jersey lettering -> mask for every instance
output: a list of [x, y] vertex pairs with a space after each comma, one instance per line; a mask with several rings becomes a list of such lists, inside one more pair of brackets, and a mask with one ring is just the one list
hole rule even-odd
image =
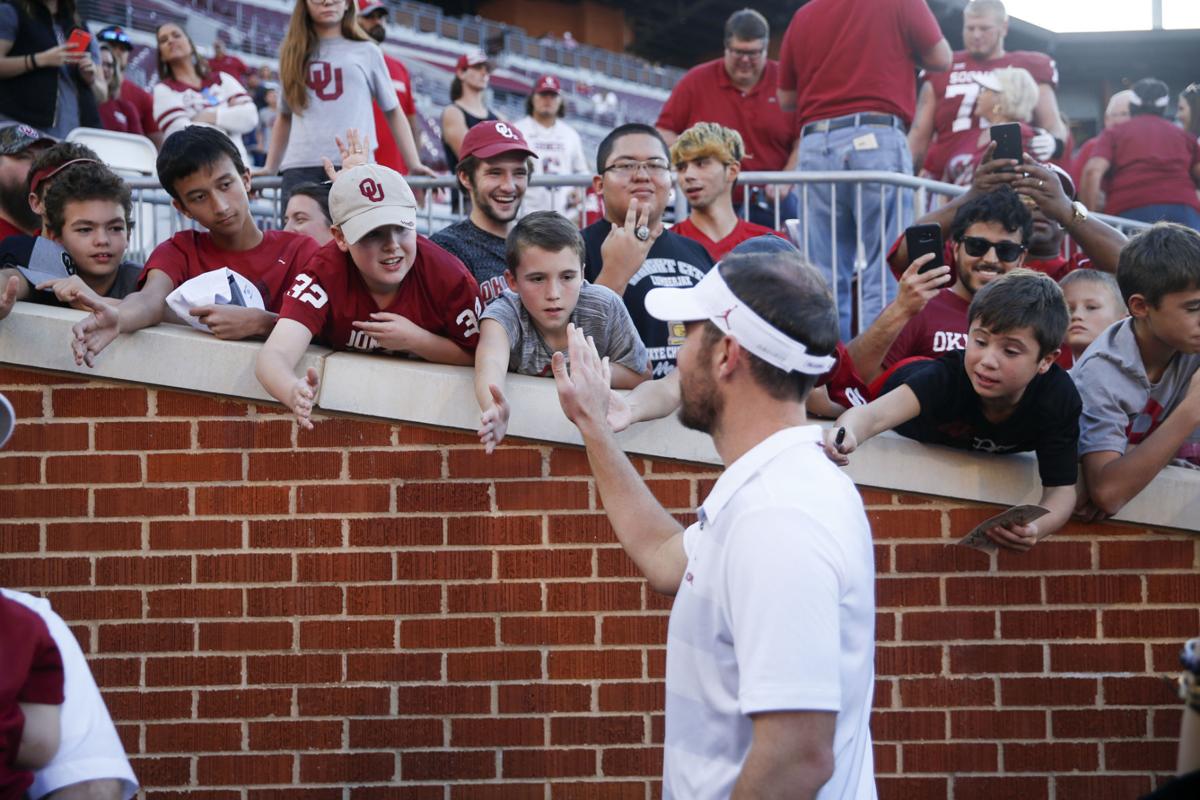
[[967, 337], [965, 333], [961, 333], [941, 331], [934, 332], [932, 351], [936, 353], [939, 352], [948, 352], [961, 350], [965, 350]]
[[379, 342], [371, 336], [365, 332], [360, 330], [353, 330], [350, 334], [346, 345], [348, 349], [353, 349], [363, 351], [372, 351], [380, 349]]
[[978, 84], [972, 81], [971, 83], [960, 83], [947, 86], [945, 96], [947, 100], [957, 97], [961, 98], [958, 110], [951, 126], [952, 132], [959, 132], [971, 129], [973, 122], [973, 112], [980, 88]]
[[456, 324], [464, 327], [464, 337], [468, 338], [479, 334], [479, 324], [477, 312], [469, 309], [465, 309], [455, 319]]
[[328, 295], [320, 284], [315, 284], [312, 277], [303, 273], [298, 275], [293, 286], [288, 292], [288, 296], [311, 305], [318, 309], [323, 307], [328, 301]]

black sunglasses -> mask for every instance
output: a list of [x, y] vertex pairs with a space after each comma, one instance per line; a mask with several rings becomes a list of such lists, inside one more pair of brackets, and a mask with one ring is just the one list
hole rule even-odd
[[963, 236], [961, 242], [967, 254], [972, 257], [981, 257], [994, 247], [998, 259], [1005, 262], [1011, 262], [1017, 260], [1026, 249], [1025, 245], [1009, 241], [994, 242], [983, 237]]

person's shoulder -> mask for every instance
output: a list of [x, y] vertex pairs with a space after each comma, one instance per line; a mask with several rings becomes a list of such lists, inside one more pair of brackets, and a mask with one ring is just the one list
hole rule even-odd
[[1111, 325], [1096, 338], [1072, 368], [1071, 375], [1078, 381], [1100, 376], [1127, 375], [1132, 376], [1144, 373], [1144, 367], [1132, 328], [1131, 318], [1127, 318]]
[[0, 240], [0, 267], [19, 266], [27, 266], [37, 237], [26, 234], [15, 234]]
[[619, 307], [624, 309], [624, 302], [620, 295], [607, 287], [584, 281], [580, 288], [580, 302], [584, 302], [598, 308], [606, 309]]
[[416, 252], [417, 256], [416, 263], [425, 271], [449, 279], [464, 277], [472, 277], [470, 272], [460, 258], [440, 245], [430, 238], [418, 235]]
[[211, 238], [207, 232], [193, 229], [186, 229], [177, 232], [158, 244], [151, 253], [150, 261], [159, 255], [165, 255], [173, 253], [194, 254], [210, 244]]
[[746, 220], [739, 218], [738, 229], [745, 235], [747, 239], [770, 235], [785, 237], [780, 236], [779, 232], [772, 228]]

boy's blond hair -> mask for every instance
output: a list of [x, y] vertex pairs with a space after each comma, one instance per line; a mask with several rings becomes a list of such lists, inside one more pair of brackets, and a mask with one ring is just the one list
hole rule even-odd
[[677, 165], [703, 157], [712, 157], [727, 165], [740, 162], [744, 156], [744, 144], [740, 132], [711, 122], [700, 122], [685, 130], [670, 147], [671, 164]]

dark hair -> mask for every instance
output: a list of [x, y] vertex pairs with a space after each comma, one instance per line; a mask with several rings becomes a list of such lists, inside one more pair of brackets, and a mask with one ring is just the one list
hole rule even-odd
[[1027, 327], [1032, 330], [1039, 347], [1039, 359], [1061, 347], [1069, 322], [1070, 314], [1062, 291], [1058, 284], [1046, 274], [1025, 268], [1017, 268], [990, 282], [976, 292], [968, 310], [969, 327], [977, 322], [994, 334], [1008, 332]]
[[735, 12], [727, 19], [724, 29], [724, 42], [727, 46], [731, 40], [735, 38], [744, 41], [751, 41], [761, 39], [769, 39], [769, 24], [764, 16], [757, 11], [749, 8], [744, 8]]
[[59, 0], [56, 13], [50, 14], [49, 10], [45, 3], [38, 0], [15, 0], [14, 5], [20, 7], [28, 16], [36, 18], [42, 13], [54, 20], [59, 22], [67, 35], [72, 28], [82, 27], [82, 23], [78, 13], [75, 0]]
[[224, 132], [212, 127], [200, 125], [192, 125], [173, 133], [164, 141], [156, 162], [156, 169], [160, 183], [177, 202], [181, 200], [175, 189], [176, 182], [218, 162], [222, 156], [228, 156], [239, 176], [246, 172], [246, 167], [234, 143]]
[[1187, 131], [1195, 136], [1200, 136], [1200, 83], [1191, 83], [1180, 94], [1180, 96], [1188, 106], [1190, 110], [1190, 119]]
[[1133, 295], [1141, 295], [1153, 307], [1157, 308], [1165, 295], [1200, 288], [1200, 234], [1192, 229], [1175, 223], [1160, 222], [1132, 237], [1120, 251], [1117, 269], [1117, 279], [1123, 299], [1127, 305]]
[[523, 252], [530, 247], [537, 247], [551, 253], [556, 253], [566, 249], [572, 250], [579, 260], [581, 267], [585, 258], [585, 246], [578, 227], [565, 217], [554, 211], [537, 211], [523, 216], [509, 233], [506, 240], [505, 258], [507, 267], [516, 276]]
[[617, 141], [625, 136], [642, 134], [655, 138], [662, 145], [664, 157], [669, 160], [669, 148], [662, 136], [653, 126], [642, 123], [626, 123], [610, 131], [600, 143], [597, 153], [597, 174], [602, 174], [607, 161]]
[[452, 80], [449, 91], [450, 100], [452, 103], [460, 98], [463, 93], [462, 81], [456, 74]]
[[[485, 163], [489, 159], [481, 159], [474, 155], [468, 155], [458, 162], [455, 168], [455, 175], [461, 188], [469, 193], [474, 189], [476, 172], [481, 164]], [[531, 175], [533, 168], [532, 159], [527, 157], [526, 164], [528, 170]], [[466, 180], [461, 177], [465, 174]]]
[[60, 174], [46, 191], [44, 202], [48, 230], [56, 235], [61, 235], [65, 221], [65, 211], [68, 203], [95, 200], [109, 200], [119, 203], [123, 207], [125, 222], [129, 223], [132, 209], [131, 190], [123, 180], [102, 163], [77, 164]]
[[332, 224], [332, 218], [329, 209], [329, 196], [332, 186], [330, 182], [307, 182], [295, 186], [291, 191], [289, 198], [299, 195], [309, 197], [317, 203], [325, 217], [326, 221]]
[[[809, 353], [819, 356], [833, 354], [838, 341], [837, 313], [826, 283], [816, 270], [799, 253], [761, 253], [729, 254], [716, 266], [731, 292], [764, 320], [788, 337], [804, 344]], [[796, 372], [785, 372], [746, 350], [752, 374], [761, 387], [774, 399], [803, 402], [820, 376]], [[704, 340], [706, 348], [725, 334], [709, 321], [705, 328]]]
[[1058, 285], [1064, 290], [1069, 286], [1075, 283], [1091, 283], [1103, 285], [1111, 294], [1116, 302], [1123, 308], [1125, 307], [1120, 288], [1115, 276], [1110, 273], [1088, 268], [1074, 270], [1061, 278]]
[[[533, 117], [533, 97], [538, 92], [531, 92], [527, 97], [525, 105], [526, 116]], [[566, 100], [561, 93], [558, 93], [561, 101], [557, 113], [557, 117], [562, 118], [566, 116]]]
[[[75, 142], [61, 141], [37, 153], [32, 161], [26, 181], [26, 195], [32, 192], [32, 183], [35, 176], [40, 172], [52, 172], [71, 161], [82, 159], [100, 160], [99, 156], [88, 146]], [[52, 181], [44, 179], [39, 186], [37, 192], [39, 199], [43, 199]], [[55, 176], [56, 181], [60, 176]]]
[[1142, 79], [1134, 83], [1130, 89], [1133, 94], [1130, 100], [1130, 116], [1148, 114], [1163, 116], [1167, 113], [1169, 105], [1169, 89], [1163, 81], [1151, 77]]
[[1014, 233], [1020, 231], [1022, 244], [1028, 242], [1032, 234], [1033, 226], [1032, 216], [1018, 195], [1011, 187], [1004, 185], [965, 204], [955, 214], [950, 229], [950, 238], [955, 241], [960, 241], [970, 226], [980, 222], [991, 222], [1000, 224], [1007, 232]]
[[173, 71], [169, 64], [162, 60], [161, 47], [158, 43], [158, 37], [163, 28], [169, 25], [174, 25], [182, 32], [192, 49], [193, 66], [199, 78], [205, 79], [209, 76], [210, 72], [207, 60], [200, 53], [184, 25], [173, 21], [160, 23], [155, 30], [155, 54], [159, 79], [174, 79]]

